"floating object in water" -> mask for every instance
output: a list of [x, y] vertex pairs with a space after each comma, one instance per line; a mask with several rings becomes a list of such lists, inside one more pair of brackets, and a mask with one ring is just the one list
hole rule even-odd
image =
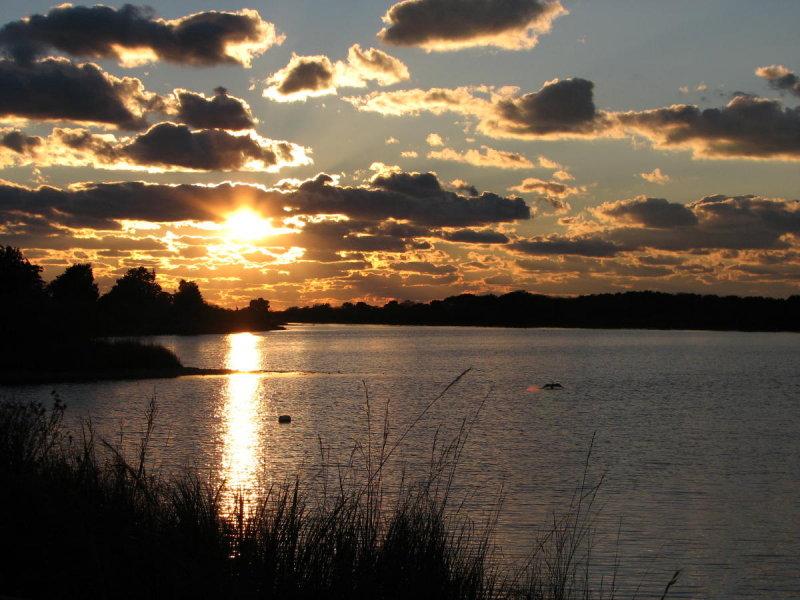
[[554, 382], [553, 382], [543, 385], [541, 389], [546, 389], [550, 390], [557, 389], [563, 389], [563, 387], [560, 383]]
[[278, 418], [278, 422], [281, 423], [290, 423], [291, 421], [291, 416], [289, 415], [280, 415]]

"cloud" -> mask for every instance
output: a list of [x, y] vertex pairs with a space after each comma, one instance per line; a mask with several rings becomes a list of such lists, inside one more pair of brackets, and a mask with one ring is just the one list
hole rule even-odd
[[521, 198], [506, 198], [490, 192], [468, 197], [444, 189], [436, 176], [431, 173], [413, 173], [381, 171], [370, 180], [368, 188], [355, 188], [329, 185], [333, 178], [324, 174], [302, 184], [294, 193], [287, 196], [285, 201], [287, 205], [304, 214], [342, 214], [358, 220], [382, 220], [387, 219], [406, 220], [419, 225], [451, 227], [471, 226], [530, 219], [530, 209]]
[[800, 160], [800, 108], [785, 108], [777, 101], [745, 95], [735, 96], [723, 109], [703, 109], [690, 105], [677, 105], [652, 110], [616, 113], [614, 118], [622, 129], [641, 135], [651, 140], [657, 148], [683, 148], [691, 150], [696, 158], [735, 158]]
[[522, 193], [533, 193], [538, 194], [536, 200], [546, 203], [555, 210], [555, 214], [563, 214], [571, 211], [571, 206], [566, 200], [568, 197], [586, 192], [586, 186], [571, 187], [559, 181], [547, 181], [532, 177], [524, 179], [519, 185], [508, 188], [511, 191], [516, 191]]
[[416, 46], [431, 51], [442, 51], [481, 46], [494, 46], [510, 50], [532, 48], [539, 42], [536, 33], [548, 33], [554, 20], [567, 12], [558, 1], [522, 0], [405, 0], [392, 6], [382, 20], [388, 25], [376, 35], [384, 43], [397, 46]]
[[[433, 235], [427, 227], [468, 227], [530, 219], [530, 210], [520, 198], [506, 198], [487, 192], [475, 197], [466, 197], [443, 189], [434, 174], [394, 173], [377, 174], [367, 187], [350, 187], [334, 185], [331, 177], [323, 174], [306, 181], [288, 193], [245, 184], [193, 185], [163, 185], [138, 182], [80, 184], [64, 190], [46, 186], [34, 189], [6, 183], [0, 184], [0, 223], [21, 219], [25, 222], [107, 230], [119, 230], [118, 220], [148, 221], [152, 222], [201, 221], [222, 222], [227, 214], [245, 205], [267, 218], [280, 218], [328, 215], [342, 215], [350, 220], [340, 224], [327, 222], [324, 226], [306, 222], [307, 233], [329, 234], [335, 230], [340, 237], [354, 235], [348, 241], [350, 250], [368, 250], [362, 246], [377, 243], [397, 245], [396, 239], [405, 240]], [[368, 234], [373, 240], [355, 240], [361, 234]]]
[[348, 50], [348, 67], [354, 71], [357, 78], [364, 80], [375, 80], [379, 85], [384, 86], [392, 85], [401, 81], [409, 79], [410, 75], [407, 66], [400, 60], [378, 49], [372, 48], [363, 51], [359, 44], [354, 44]]
[[332, 61], [325, 55], [305, 56], [293, 55], [287, 66], [272, 74], [265, 81], [267, 87], [263, 92], [263, 96], [279, 102], [305, 101], [307, 98], [335, 94], [340, 87], [365, 87], [368, 81], [375, 81], [380, 85], [390, 85], [409, 78], [409, 71], [404, 63], [380, 50], [372, 48], [364, 50], [357, 43], [349, 48], [347, 61]]
[[252, 129], [256, 123], [249, 106], [244, 100], [228, 95], [226, 88], [215, 88], [215, 94], [212, 99], [207, 99], [204, 95], [181, 89], [175, 90], [174, 95], [176, 103], [177, 118], [183, 123], [197, 129], [215, 129], [238, 130]]
[[628, 248], [610, 241], [590, 236], [569, 237], [554, 235], [523, 240], [519, 240], [510, 245], [513, 250], [526, 254], [539, 256], [546, 255], [573, 255], [593, 257], [612, 257]]
[[112, 125], [125, 130], [140, 130], [148, 126], [143, 115], [148, 111], [162, 111], [165, 106], [163, 101], [157, 94], [146, 92], [140, 80], [128, 77], [118, 78], [104, 72], [94, 64], [75, 64], [65, 59], [51, 58], [23, 65], [7, 60], [0, 60], [0, 118], [29, 119], [51, 121], [65, 121]]
[[[800, 160], [800, 108], [785, 108], [779, 101], [739, 94], [723, 108], [704, 109], [685, 104], [641, 111], [609, 112], [596, 109], [593, 98], [593, 83], [582, 78], [548, 81], [539, 91], [516, 96], [486, 88], [475, 87], [418, 89], [389, 92], [373, 92], [364, 96], [344, 98], [359, 110], [389, 115], [417, 114], [423, 111], [439, 114], [451, 112], [477, 118], [477, 132], [496, 138], [555, 140], [576, 138], [593, 139], [610, 139], [634, 135], [644, 137], [660, 149], [691, 149], [695, 158]], [[476, 95], [489, 91], [489, 100]]]
[[652, 172], [648, 172], [640, 173], [639, 176], [645, 180], [649, 182], [661, 185], [668, 183], [670, 181], [670, 177], [666, 174], [662, 172], [660, 168], [655, 168]]
[[311, 163], [304, 148], [288, 142], [268, 140], [251, 131], [240, 135], [232, 134], [222, 130], [208, 130], [192, 131], [187, 126], [163, 123], [153, 126], [148, 132], [138, 136], [122, 150], [124, 156], [137, 165], [151, 165], [164, 168], [178, 167], [193, 170], [223, 171], [238, 170], [276, 171], [285, 166], [293, 166]]
[[430, 146], [435, 147], [440, 146], [444, 146], [444, 142], [442, 138], [439, 134], [435, 133], [430, 133], [426, 138], [426, 143]]
[[595, 209], [595, 213], [622, 226], [594, 234], [600, 238], [633, 249], [652, 249], [679, 252], [693, 251], [787, 249], [800, 232], [800, 201], [794, 201], [749, 195], [741, 196], [713, 195], [686, 205], [671, 203], [664, 199], [641, 197], [601, 205]]
[[455, 89], [439, 88], [434, 88], [427, 90], [415, 89], [384, 92], [377, 91], [360, 97], [347, 97], [343, 99], [353, 104], [359, 111], [375, 112], [385, 115], [397, 116], [411, 114], [418, 114], [424, 110], [438, 115], [448, 111], [466, 115], [479, 115], [484, 114], [491, 110], [491, 102], [473, 95], [477, 88], [471, 87], [460, 87]]
[[756, 70], [755, 74], [760, 77], [767, 79], [772, 88], [782, 91], [788, 91], [794, 95], [800, 97], [800, 78], [793, 72], [781, 65], [770, 65], [772, 66], [761, 67]]
[[38, 136], [30, 136], [17, 129], [0, 129], [0, 167], [4, 167], [32, 161], [43, 144], [43, 139]]
[[418, 152], [411, 150], [407, 151], [403, 151], [400, 153], [401, 157], [408, 158], [415, 158], [419, 157]]
[[471, 149], [461, 153], [449, 148], [430, 151], [426, 157], [430, 159], [446, 160], [464, 163], [479, 167], [495, 167], [505, 169], [526, 169], [534, 167], [533, 163], [521, 154], [505, 151], [497, 150], [487, 146], [481, 146], [481, 150]]
[[563, 183], [556, 181], [547, 181], [536, 178], [526, 178], [519, 185], [507, 188], [512, 191], [517, 191], [521, 193], [539, 193], [549, 197], [566, 198], [586, 191], [585, 186], [575, 187], [570, 187]]
[[285, 167], [312, 164], [305, 148], [289, 142], [266, 139], [251, 131], [234, 134], [221, 129], [191, 130], [188, 126], [161, 122], [140, 135], [118, 139], [110, 134], [97, 134], [85, 129], [55, 128], [48, 138], [39, 138], [39, 143], [28, 152], [12, 157], [14, 164], [31, 164], [37, 166], [91, 166], [108, 169], [125, 169], [159, 171], [277, 171]]
[[[593, 82], [584, 79], [574, 78], [546, 82], [540, 90], [515, 97], [506, 88], [497, 93], [486, 87], [433, 88], [429, 90], [416, 89], [387, 92], [376, 91], [361, 97], [344, 98], [359, 110], [391, 115], [417, 114], [423, 111], [439, 114], [449, 111], [478, 118], [477, 130], [485, 135], [498, 138], [541, 139], [590, 138], [613, 134], [607, 115], [595, 107], [593, 97]], [[491, 99], [484, 99], [475, 94], [491, 91]]]
[[120, 9], [99, 5], [90, 7], [65, 4], [52, 9], [45, 15], [38, 14], [5, 25], [0, 31], [0, 47], [17, 62], [26, 63], [55, 50], [78, 57], [113, 59], [128, 67], [156, 60], [196, 66], [209, 66], [225, 64], [236, 64], [249, 67], [253, 58], [275, 45], [282, 43], [284, 37], [277, 33], [274, 25], [263, 20], [255, 10], [245, 9], [235, 12], [207, 11], [172, 20], [157, 19], [151, 10], [125, 5]]
[[693, 209], [682, 204], [670, 202], [662, 198], [653, 198], [640, 196], [633, 199], [602, 204], [593, 210], [598, 214], [621, 222], [640, 225], [650, 228], [670, 228], [697, 225], [698, 219]]
[[525, 94], [517, 98], [501, 99], [495, 103], [493, 114], [485, 116], [479, 127], [482, 132], [498, 137], [535, 138], [595, 137], [609, 127], [601, 112], [596, 110], [593, 99], [593, 82], [584, 79], [574, 78], [570, 79], [548, 81], [539, 91]]
[[490, 230], [480, 230], [463, 229], [443, 234], [444, 239], [453, 242], [457, 242], [475, 244], [507, 244], [510, 240], [505, 234]]

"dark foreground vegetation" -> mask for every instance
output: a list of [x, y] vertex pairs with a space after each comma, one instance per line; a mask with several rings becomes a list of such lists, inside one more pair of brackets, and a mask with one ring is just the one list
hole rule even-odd
[[464, 432], [443, 449], [422, 481], [406, 481], [396, 493], [386, 494], [384, 476], [395, 446], [387, 441], [354, 449], [352, 462], [336, 472], [332, 489], [309, 487], [301, 480], [262, 489], [258, 499], [226, 504], [224, 483], [209, 481], [193, 473], [176, 479], [159, 476], [148, 457], [148, 442], [156, 422], [156, 406], [151, 404], [138, 451], [127, 457], [121, 447], [96, 438], [89, 424], [74, 438], [61, 426], [65, 407], [57, 399], [52, 411], [39, 404], [0, 403], [0, 522], [4, 558], [0, 563], [0, 595], [29, 599], [76, 598], [263, 599], [445, 600], [511, 598], [527, 599], [614, 598], [614, 581], [607, 578], [590, 590], [589, 555], [597, 485], [582, 483], [564, 514], [554, 516], [549, 529], [533, 542], [531, 560], [514, 572], [500, 566], [492, 546], [492, 517], [483, 525], [474, 524], [451, 502], [453, 472], [465, 439]]
[[175, 293], [165, 292], [156, 280], [155, 271], [142, 267], [129, 269], [106, 294], [100, 295], [91, 264], [74, 264], [47, 284], [42, 280], [40, 266], [30, 263], [17, 248], [0, 246], [0, 333], [5, 337], [21, 338], [35, 336], [41, 338], [178, 334], [223, 333], [238, 331], [262, 331], [276, 328], [280, 322], [270, 310], [269, 301], [262, 298], [253, 299], [246, 308], [231, 310], [206, 303], [196, 282], [181, 280]]
[[516, 291], [501, 296], [464, 294], [424, 303], [392, 301], [381, 307], [362, 303], [345, 303], [337, 307], [325, 304], [299, 308], [294, 306], [278, 314], [285, 322], [323, 323], [536, 327], [671, 329], [739, 330], [744, 331], [800, 331], [800, 294], [785, 299], [687, 294], [671, 294], [649, 291], [567, 297], [555, 297]]
[[155, 272], [142, 267], [130, 269], [105, 295], [100, 295], [90, 264], [74, 264], [46, 285], [41, 276], [42, 267], [30, 263], [17, 248], [0, 246], [0, 336], [5, 346], [0, 368], [0, 384], [74, 379], [162, 377], [193, 373], [199, 370], [184, 368], [173, 353], [162, 347], [130, 340], [122, 341], [101, 339], [110, 336], [132, 336], [162, 334], [224, 333], [238, 331], [262, 331], [279, 327], [279, 320], [269, 307], [269, 300], [253, 299], [245, 309], [229, 310], [207, 303], [195, 282], [182, 280], [174, 293], [165, 292], [157, 282]]

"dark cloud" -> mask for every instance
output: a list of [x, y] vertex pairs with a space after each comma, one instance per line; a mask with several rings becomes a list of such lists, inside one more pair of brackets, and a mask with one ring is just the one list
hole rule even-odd
[[30, 136], [19, 130], [0, 130], [0, 145], [13, 151], [19, 154], [28, 155], [34, 153], [36, 149], [42, 145], [43, 141], [41, 137], [35, 136]]
[[432, 50], [450, 50], [473, 46], [492, 45], [510, 49], [530, 48], [537, 44], [537, 38], [532, 31], [545, 32], [549, 31], [553, 20], [566, 12], [558, 1], [543, 2], [536, 0], [405, 0], [392, 6], [382, 19], [389, 25], [378, 33], [378, 38], [384, 43], [400, 46], [417, 46]]
[[744, 95], [740, 95], [733, 98], [723, 109], [703, 109], [690, 105], [679, 105], [646, 111], [616, 113], [615, 118], [623, 129], [633, 131], [651, 139], [659, 148], [686, 147], [692, 149], [696, 156], [712, 158], [774, 158], [800, 161], [800, 108], [785, 108], [776, 101]]
[[582, 236], [570, 238], [564, 236], [553, 235], [542, 238], [515, 241], [510, 247], [519, 252], [535, 256], [556, 255], [574, 255], [592, 257], [612, 257], [628, 249], [623, 246], [607, 240], [591, 236]]
[[697, 217], [693, 211], [685, 205], [678, 203], [672, 203], [662, 198], [653, 198], [641, 196], [634, 199], [602, 204], [595, 209], [598, 213], [611, 218], [630, 223], [638, 224], [651, 228], [671, 228], [696, 225], [698, 221]]
[[221, 184], [216, 186], [186, 185], [171, 186], [132, 182], [90, 184], [63, 190], [46, 186], [35, 189], [9, 185], [0, 185], [0, 222], [13, 218], [32, 220], [40, 218], [61, 226], [119, 230], [118, 219], [164, 222], [189, 221], [221, 221], [224, 215], [236, 209], [242, 201], [249, 202], [266, 217], [284, 215], [280, 198], [253, 187], [243, 185]]
[[495, 115], [486, 119], [481, 125], [484, 130], [500, 136], [527, 137], [538, 137], [552, 135], [595, 135], [607, 126], [602, 119], [602, 115], [596, 110], [593, 99], [593, 82], [583, 79], [575, 78], [548, 82], [539, 91], [526, 94], [519, 97], [499, 100], [494, 107]]
[[[285, 193], [242, 184], [198, 185], [159, 185], [136, 182], [84, 184], [64, 190], [46, 186], [35, 189], [10, 184], [0, 185], [0, 220], [22, 215], [29, 220], [36, 218], [63, 226], [103, 229], [119, 229], [115, 220], [127, 219], [156, 222], [201, 221], [221, 222], [226, 215], [245, 204], [266, 218], [324, 214], [343, 214], [351, 220], [336, 222], [306, 223], [304, 234], [330, 238], [348, 238], [346, 246], [339, 245], [339, 250], [372, 251], [379, 247], [393, 251], [402, 245], [422, 249], [430, 246], [413, 238], [433, 236], [428, 227], [461, 227], [529, 219], [529, 210], [520, 199], [505, 198], [486, 192], [476, 198], [467, 198], [439, 188], [439, 192], [420, 196], [413, 193], [413, 186], [403, 193], [382, 188], [353, 188], [333, 185], [330, 176], [321, 175], [305, 182], [292, 192]], [[396, 179], [389, 177], [383, 182], [390, 186]], [[291, 233], [285, 240], [297, 239]]]
[[140, 130], [147, 126], [143, 115], [146, 111], [163, 109], [163, 101], [155, 94], [147, 93], [138, 79], [125, 77], [121, 79], [105, 73], [94, 64], [77, 65], [65, 59], [47, 59], [24, 65], [6, 60], [0, 60], [0, 117], [110, 124], [125, 130]]
[[390, 265], [391, 269], [398, 271], [411, 272], [432, 275], [449, 275], [458, 271], [453, 265], [437, 265], [432, 263], [419, 261], [408, 261], [406, 262], [395, 262]]
[[633, 250], [655, 249], [676, 252], [705, 252], [717, 250], [772, 250], [789, 248], [789, 242], [783, 237], [787, 234], [800, 235], [800, 202], [751, 196], [734, 196], [714, 195], [684, 206], [659, 199], [641, 198], [602, 205], [596, 210], [604, 215], [624, 222], [638, 224], [642, 227], [625, 226], [593, 234], [594, 239], [606, 241]]
[[469, 229], [462, 229], [457, 231], [445, 233], [442, 238], [452, 242], [456, 242], [478, 244], [505, 244], [509, 242], [509, 238], [502, 233], [489, 230], [478, 231]]
[[800, 78], [793, 72], [781, 65], [770, 65], [772, 66], [762, 67], [756, 70], [756, 75], [767, 79], [772, 88], [782, 91], [788, 91], [796, 96], [800, 97]]
[[176, 90], [175, 94], [178, 104], [177, 118], [182, 122], [194, 128], [203, 129], [215, 129], [238, 130], [250, 129], [254, 127], [255, 121], [249, 108], [243, 100], [229, 95], [224, 88], [216, 88], [214, 98], [207, 99], [204, 95], [184, 90]]
[[274, 81], [277, 85], [276, 89], [277, 93], [283, 96], [287, 96], [301, 92], [317, 92], [332, 89], [333, 85], [333, 66], [330, 60], [324, 56], [294, 56], [287, 67], [276, 74], [279, 78]]
[[325, 55], [303, 56], [293, 55], [287, 66], [269, 76], [265, 81], [268, 87], [263, 92], [264, 96], [280, 102], [305, 101], [308, 97], [335, 94], [338, 87], [365, 87], [370, 80], [376, 81], [381, 85], [390, 85], [409, 78], [408, 67], [401, 61], [376, 48], [362, 49], [357, 43], [349, 48], [347, 61], [333, 61]]
[[282, 166], [306, 163], [306, 157], [301, 147], [288, 143], [261, 139], [253, 133], [246, 135], [234, 135], [219, 129], [192, 131], [186, 126], [169, 123], [162, 123], [153, 127], [147, 132], [136, 137], [134, 141], [122, 149], [121, 153], [137, 165], [150, 165], [168, 168], [175, 167], [197, 170], [245, 170], [250, 163], [256, 163], [255, 170], [276, 170]]
[[224, 64], [237, 64], [248, 66], [253, 58], [283, 39], [276, 34], [273, 25], [262, 20], [257, 11], [246, 9], [233, 13], [213, 11], [203, 12], [168, 21], [156, 18], [151, 10], [126, 4], [120, 9], [99, 5], [89, 7], [64, 4], [43, 15], [37, 14], [22, 20], [9, 23], [0, 30], [0, 47], [17, 62], [29, 62], [54, 50], [80, 57], [117, 59], [124, 64], [134, 64], [156, 59], [182, 64], [205, 66]]

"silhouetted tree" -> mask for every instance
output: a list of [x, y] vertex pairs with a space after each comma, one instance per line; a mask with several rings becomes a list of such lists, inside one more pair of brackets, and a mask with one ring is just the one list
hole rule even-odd
[[73, 264], [48, 284], [47, 289], [53, 302], [53, 324], [54, 332], [68, 335], [91, 336], [96, 332], [96, 310], [99, 293], [97, 284], [95, 283], [91, 264]]
[[42, 270], [40, 266], [31, 264], [18, 248], [8, 246], [0, 247], [0, 334], [16, 337], [23, 334], [37, 333], [47, 328], [45, 315], [47, 297], [44, 289], [44, 283], [40, 274]]
[[208, 329], [210, 323], [208, 323], [210, 314], [209, 308], [203, 298], [198, 285], [193, 281], [187, 281], [182, 279], [179, 283], [178, 289], [173, 295], [169, 323], [175, 332], [185, 334], [196, 333]]
[[113, 333], [128, 334], [136, 334], [157, 333], [163, 331], [165, 321], [171, 304], [170, 297], [156, 281], [155, 271], [142, 267], [129, 269], [125, 276], [119, 279], [109, 292], [100, 298], [100, 307], [106, 319], [106, 325]]

